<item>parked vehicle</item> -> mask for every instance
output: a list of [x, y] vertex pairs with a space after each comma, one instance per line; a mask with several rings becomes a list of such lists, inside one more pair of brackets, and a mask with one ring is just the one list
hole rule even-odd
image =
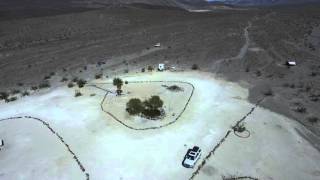
[[194, 146], [192, 149], [188, 149], [187, 153], [186, 154], [182, 163], [183, 166], [187, 168], [193, 168], [198, 160], [200, 159], [201, 154], [201, 150], [198, 146]]

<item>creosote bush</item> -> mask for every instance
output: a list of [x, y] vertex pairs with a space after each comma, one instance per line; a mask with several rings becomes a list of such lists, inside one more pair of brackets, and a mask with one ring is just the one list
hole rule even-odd
[[31, 94], [27, 91], [25, 91], [23, 92], [22, 93], [23, 98], [25, 96], [29, 96]]
[[69, 82], [67, 86], [69, 87], [67, 88], [71, 88], [74, 87], [74, 83], [73, 82]]
[[3, 100], [8, 99], [9, 95], [9, 93], [5, 92], [0, 92], [0, 100]]
[[316, 124], [315, 123], [319, 122], [319, 118], [314, 116], [311, 116], [306, 119], [312, 124]]
[[150, 64], [148, 67], [148, 71], [153, 71], [154, 69]]
[[199, 68], [200, 67], [196, 64], [193, 64], [191, 68], [193, 70], [198, 70]]
[[6, 103], [14, 101], [18, 100], [17, 99], [17, 97], [12, 97], [5, 99], [5, 101]]
[[81, 79], [80, 78], [77, 82], [78, 87], [80, 88], [84, 87], [84, 85], [88, 82], [85, 80]]
[[47, 88], [51, 87], [50, 83], [47, 81], [45, 81], [39, 84], [39, 89]]
[[82, 95], [82, 93], [78, 91], [75, 92], [75, 97], [83, 96]]
[[61, 79], [61, 82], [65, 82], [68, 81], [68, 78], [64, 77]]
[[104, 74], [100, 73], [95, 75], [95, 79], [101, 79], [103, 75]]

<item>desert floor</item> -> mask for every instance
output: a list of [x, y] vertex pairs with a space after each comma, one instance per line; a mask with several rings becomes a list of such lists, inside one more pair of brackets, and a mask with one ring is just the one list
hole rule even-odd
[[[142, 88], [135, 87], [129, 81], [181, 81], [191, 83], [194, 87], [194, 92], [186, 109], [178, 120], [168, 126], [149, 130], [136, 130], [128, 128], [101, 110], [101, 104], [106, 92], [88, 85], [93, 84], [110, 83], [113, 77], [91, 81], [82, 89], [59, 86], [41, 91], [8, 104], [3, 102], [0, 105], [0, 133], [5, 142], [5, 147], [0, 153], [0, 164], [5, 165], [0, 168], [0, 179], [88, 179], [157, 179], [218, 179], [224, 176], [248, 176], [261, 179], [318, 179], [320, 175], [320, 153], [296, 131], [310, 132], [300, 124], [279, 114], [270, 111], [258, 105], [270, 97], [265, 97], [255, 104], [248, 101], [249, 90], [234, 83], [228, 82], [211, 74], [197, 71], [187, 72], [153, 72], [124, 74], [121, 78], [128, 81], [128, 90], [136, 93], [140, 92], [145, 96], [156, 91], [147, 91]], [[187, 149], [197, 144], [203, 150], [201, 158], [194, 169], [186, 169], [181, 164]], [[239, 121], [244, 122], [250, 134], [248, 138], [241, 138], [232, 131], [232, 127]], [[162, 93], [165, 105], [170, 104], [180, 106], [180, 101], [187, 102], [180, 96], [168, 98], [168, 94]], [[125, 107], [117, 107], [117, 101], [113, 100], [114, 107], [108, 109], [111, 113]], [[84, 96], [74, 97], [75, 90], [82, 92]], [[145, 121], [134, 121], [135, 125], [142, 125]], [[115, 87], [109, 86], [109, 90], [114, 91]], [[249, 134], [237, 134], [244, 137]], [[122, 88], [126, 91], [126, 85]]]

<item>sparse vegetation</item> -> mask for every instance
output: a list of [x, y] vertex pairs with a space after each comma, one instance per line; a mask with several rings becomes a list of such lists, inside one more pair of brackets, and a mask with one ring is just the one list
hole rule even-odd
[[184, 89], [176, 85], [173, 85], [165, 88], [169, 89], [168, 90], [176, 92], [180, 91], [184, 91], [182, 90]]
[[38, 87], [36, 86], [32, 86], [31, 89], [32, 90], [34, 91], [38, 89]]
[[74, 87], [74, 83], [73, 82], [69, 82], [67, 86], [69, 87], [67, 88], [71, 88]]
[[300, 105], [298, 106], [297, 106], [294, 110], [299, 113], [306, 113], [307, 110], [304, 106]]
[[273, 94], [273, 93], [272, 89], [269, 88], [267, 89], [262, 93], [266, 96], [272, 96]]
[[61, 79], [61, 82], [65, 82], [68, 81], [68, 78], [64, 77]]
[[27, 91], [25, 91], [23, 92], [22, 93], [23, 98], [25, 96], [29, 96], [31, 94]]
[[16, 94], [20, 93], [21, 91], [17, 89], [13, 89], [11, 92], [11, 94], [15, 95]]
[[75, 97], [83, 96], [82, 95], [82, 93], [80, 91], [76, 91], [75, 93]]
[[312, 124], [316, 124], [315, 123], [319, 122], [319, 118], [314, 116], [311, 116], [306, 119]]
[[86, 80], [80, 79], [77, 81], [77, 84], [79, 88], [83, 88], [84, 86], [87, 82]]
[[100, 73], [95, 75], [95, 79], [100, 79], [104, 76], [102, 75], [104, 74]]
[[145, 72], [145, 68], [143, 68], [142, 67], [141, 72]]
[[4, 100], [8, 99], [9, 95], [9, 93], [5, 92], [0, 92], [0, 100]]
[[6, 99], [5, 100], [6, 103], [14, 101], [16, 101], [18, 98], [14, 96], [15, 97], [11, 97]]
[[113, 85], [117, 87], [117, 95], [121, 95], [122, 91], [121, 89], [123, 85], [123, 80], [119, 78], [114, 78], [113, 81]]
[[236, 132], [242, 133], [243, 132], [247, 129], [246, 128], [244, 124], [245, 123], [240, 123], [242, 124], [237, 124], [237, 125], [233, 127], [233, 130]]
[[154, 70], [153, 66], [149, 65], [147, 68], [149, 72], [153, 71]]
[[193, 70], [198, 70], [199, 68], [200, 67], [196, 64], [193, 64], [191, 68]]
[[124, 73], [129, 73], [129, 71], [130, 70], [126, 69], [125, 68]]
[[45, 81], [39, 84], [39, 89], [47, 88], [51, 87], [50, 83], [47, 81]]

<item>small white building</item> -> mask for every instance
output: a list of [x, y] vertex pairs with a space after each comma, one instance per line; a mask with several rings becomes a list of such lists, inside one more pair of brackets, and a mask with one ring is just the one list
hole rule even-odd
[[289, 60], [289, 62], [288, 60], [286, 64], [289, 66], [296, 66], [297, 65], [295, 61]]
[[153, 46], [156, 47], [161, 47], [161, 44], [159, 43], [157, 43]]
[[158, 69], [160, 71], [164, 71], [165, 69], [165, 64], [159, 64]]

